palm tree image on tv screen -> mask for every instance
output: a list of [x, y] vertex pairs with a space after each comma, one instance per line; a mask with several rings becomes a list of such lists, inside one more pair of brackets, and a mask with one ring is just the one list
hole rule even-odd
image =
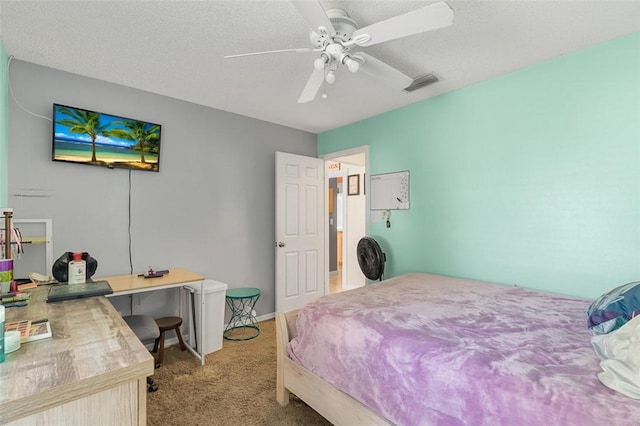
[[160, 144], [161, 125], [62, 105], [54, 104], [53, 135], [53, 160], [103, 166], [111, 168], [124, 168], [153, 171], [159, 171]]

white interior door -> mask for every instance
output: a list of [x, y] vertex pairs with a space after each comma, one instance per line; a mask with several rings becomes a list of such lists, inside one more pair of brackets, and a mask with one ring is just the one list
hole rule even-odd
[[325, 232], [324, 161], [321, 159], [277, 152], [276, 159], [276, 312], [286, 312], [300, 308], [303, 304], [325, 294]]

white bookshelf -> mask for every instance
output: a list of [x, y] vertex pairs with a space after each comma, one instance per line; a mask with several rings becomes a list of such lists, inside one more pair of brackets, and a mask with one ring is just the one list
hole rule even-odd
[[54, 261], [53, 256], [52, 227], [52, 219], [23, 219], [13, 218], [13, 228], [19, 228], [22, 236], [22, 245], [24, 253], [18, 256], [14, 256], [14, 278], [26, 278], [28, 273], [33, 272], [37, 272], [46, 275], [51, 275], [52, 266]]

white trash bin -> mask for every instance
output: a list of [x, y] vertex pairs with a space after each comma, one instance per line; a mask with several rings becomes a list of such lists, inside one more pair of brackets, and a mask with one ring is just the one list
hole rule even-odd
[[[198, 351], [207, 354], [216, 351], [222, 348], [225, 308], [225, 297], [227, 288], [227, 284], [212, 280], [206, 279], [204, 283], [205, 302], [204, 327], [207, 332], [203, 334], [200, 329], [199, 318], [201, 307], [201, 289], [200, 284], [186, 285], [193, 292], [191, 296], [195, 298], [195, 320], [197, 324], [197, 339], [198, 345], [202, 345], [202, 349]], [[190, 342], [194, 342], [193, 335], [193, 315], [191, 301], [189, 301], [189, 338]]]

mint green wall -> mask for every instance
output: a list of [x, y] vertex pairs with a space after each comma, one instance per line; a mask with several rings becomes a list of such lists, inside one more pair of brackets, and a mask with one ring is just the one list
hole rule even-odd
[[7, 69], [6, 67], [8, 59], [2, 40], [0, 38], [0, 126], [0, 207], [7, 207], [8, 172], [8, 159], [7, 122], [8, 100], [7, 94], [8, 90], [7, 79]]
[[410, 169], [411, 210], [391, 212], [392, 228], [371, 223], [371, 235], [380, 242], [387, 254], [387, 278], [411, 271], [425, 271], [536, 288], [554, 292], [592, 298], [617, 285], [640, 279], [640, 32], [622, 38], [331, 131], [318, 135], [319, 155], [363, 145], [369, 145], [371, 174]]

